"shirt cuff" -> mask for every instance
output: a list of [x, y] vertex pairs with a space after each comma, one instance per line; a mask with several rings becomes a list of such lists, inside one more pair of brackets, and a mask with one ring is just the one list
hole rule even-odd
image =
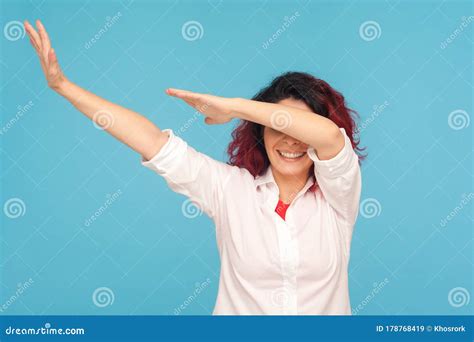
[[165, 129], [161, 131], [168, 134], [168, 139], [157, 154], [147, 161], [142, 156], [141, 160], [141, 164], [146, 167], [162, 175], [166, 173], [171, 171], [179, 162], [177, 156], [181, 156], [185, 153], [187, 145], [181, 138], [175, 135], [172, 129]]
[[354, 161], [358, 161], [358, 157], [352, 147], [352, 143], [346, 133], [344, 128], [340, 127], [340, 131], [343, 133], [344, 139], [344, 144], [343, 148], [339, 151], [337, 155], [330, 159], [326, 160], [320, 160], [317, 156], [316, 152], [313, 147], [308, 147], [307, 152], [308, 156], [314, 163], [315, 174], [324, 176], [332, 178], [338, 177], [344, 174], [352, 165]]

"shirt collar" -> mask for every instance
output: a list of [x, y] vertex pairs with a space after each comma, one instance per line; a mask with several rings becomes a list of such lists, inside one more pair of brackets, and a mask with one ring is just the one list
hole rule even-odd
[[[261, 175], [257, 176], [254, 180], [254, 182], [257, 189], [260, 186], [268, 183], [272, 183], [276, 185], [271, 168], [272, 167], [268, 166], [266, 171]], [[309, 189], [316, 186], [316, 181], [314, 175], [312, 174], [308, 179], [305, 185], [302, 190], [304, 194], [308, 189]]]
[[270, 166], [268, 166], [266, 170], [263, 174], [256, 177], [255, 176], [254, 182], [256, 187], [257, 187], [264, 184], [273, 182], [274, 183], [275, 183], [272, 171]]

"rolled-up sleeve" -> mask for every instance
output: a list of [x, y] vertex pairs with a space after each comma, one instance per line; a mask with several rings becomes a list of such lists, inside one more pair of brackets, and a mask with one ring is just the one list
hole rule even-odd
[[314, 163], [315, 176], [323, 195], [328, 202], [342, 217], [348, 224], [353, 225], [357, 219], [361, 190], [361, 173], [357, 155], [353, 149], [351, 142], [343, 127], [339, 129], [344, 134], [344, 146], [338, 154], [332, 158], [327, 160], [320, 160], [317, 156], [316, 151], [310, 146], [307, 151], [308, 155]]
[[152, 170], [163, 177], [171, 189], [176, 192], [185, 195], [209, 216], [214, 219], [219, 208], [219, 202], [222, 198], [224, 189], [231, 173], [232, 166], [213, 159], [189, 146], [184, 140], [174, 134], [171, 129], [165, 129], [162, 131], [168, 134], [168, 139], [166, 143], [154, 157], [147, 161], [142, 158], [142, 165]]

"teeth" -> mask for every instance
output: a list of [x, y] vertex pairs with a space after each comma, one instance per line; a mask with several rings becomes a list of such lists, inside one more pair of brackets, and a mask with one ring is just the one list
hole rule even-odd
[[281, 155], [286, 158], [292, 158], [292, 159], [301, 157], [302, 156], [305, 154], [304, 152], [300, 153], [294, 153], [278, 151], [280, 155]]

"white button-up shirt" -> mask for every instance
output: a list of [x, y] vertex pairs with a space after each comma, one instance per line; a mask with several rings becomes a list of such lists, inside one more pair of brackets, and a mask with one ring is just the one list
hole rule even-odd
[[[314, 177], [310, 177], [304, 187], [294, 198], [286, 213], [286, 222], [275, 211], [279, 198], [279, 191], [270, 168], [261, 176], [255, 178], [245, 169], [223, 163], [195, 150], [169, 129], [164, 130], [169, 136], [168, 140], [159, 152], [149, 161], [142, 160], [142, 164], [164, 177], [172, 190], [188, 197], [215, 222], [217, 244], [221, 261], [220, 279], [217, 299], [213, 315], [351, 315], [348, 282], [348, 267], [353, 227], [357, 217], [361, 188], [361, 177], [358, 158], [344, 129], [340, 128], [346, 141], [343, 149], [330, 160], [319, 160], [313, 148], [309, 147], [307, 151], [314, 164]], [[317, 191], [308, 191], [315, 181], [317, 185]]]

